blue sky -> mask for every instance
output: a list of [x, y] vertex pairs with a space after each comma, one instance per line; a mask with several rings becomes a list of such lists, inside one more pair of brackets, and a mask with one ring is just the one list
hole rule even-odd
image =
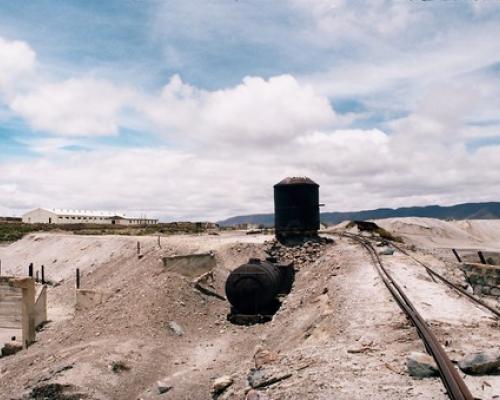
[[326, 211], [499, 200], [494, 190], [500, 179], [495, 171], [500, 162], [500, 18], [500, 1], [316, 0], [195, 0], [37, 1], [0, 1], [0, 214], [17, 215], [36, 206], [87, 209], [103, 208], [170, 219], [216, 219], [238, 214], [272, 211], [272, 185], [286, 175], [307, 175], [319, 182]]

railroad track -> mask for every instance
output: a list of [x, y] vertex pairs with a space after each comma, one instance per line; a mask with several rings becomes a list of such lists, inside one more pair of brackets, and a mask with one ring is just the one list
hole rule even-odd
[[446, 389], [448, 397], [452, 400], [474, 400], [474, 398], [436, 337], [422, 317], [401, 288], [394, 280], [384, 265], [376, 250], [368, 239], [362, 236], [343, 232], [342, 236], [355, 240], [359, 243], [367, 250], [380, 277], [396, 302], [415, 327], [428, 352], [434, 359], [438, 367], [440, 377]]
[[485, 302], [458, 286], [453, 283], [440, 274], [435, 271], [426, 264], [420, 260], [410, 254], [404, 249], [400, 246], [393, 243], [390, 245], [395, 248], [405, 255], [409, 257], [414, 261], [423, 267], [431, 277], [438, 279], [457, 292], [462, 295], [466, 296], [470, 300], [476, 304], [486, 309], [496, 316], [497, 319], [500, 319], [500, 311], [489, 305]]

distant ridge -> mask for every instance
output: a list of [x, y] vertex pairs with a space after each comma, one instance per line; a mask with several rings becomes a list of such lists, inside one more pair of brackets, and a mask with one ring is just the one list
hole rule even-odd
[[[485, 203], [467, 203], [444, 207], [435, 205], [420, 207], [407, 207], [394, 209], [384, 208], [370, 210], [350, 212], [326, 212], [321, 214], [321, 222], [329, 224], [336, 224], [346, 220], [355, 220], [378, 219], [401, 217], [425, 217], [441, 219], [453, 219], [457, 220], [470, 219], [500, 219], [500, 202], [489, 202]], [[217, 222], [223, 226], [228, 226], [247, 223], [258, 224], [269, 226], [274, 225], [274, 214], [253, 214], [255, 215], [236, 216]]]

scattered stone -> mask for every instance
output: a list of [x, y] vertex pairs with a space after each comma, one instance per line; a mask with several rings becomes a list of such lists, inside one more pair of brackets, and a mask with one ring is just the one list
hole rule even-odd
[[492, 351], [487, 351], [468, 354], [463, 359], [458, 362], [459, 367], [464, 373], [472, 375], [482, 375], [500, 372], [500, 350], [490, 350]]
[[388, 247], [384, 248], [377, 253], [380, 255], [393, 255], [395, 251], [395, 249], [391, 247]]
[[8, 356], [13, 355], [22, 350], [23, 348], [22, 343], [21, 343], [17, 341], [12, 341], [4, 344], [3, 348], [1, 350], [1, 356], [4, 357]]
[[172, 385], [164, 381], [158, 381], [157, 384], [157, 389], [160, 394], [166, 393], [166, 392], [170, 391], [173, 387]]
[[177, 336], [181, 336], [184, 334], [184, 330], [183, 329], [179, 324], [174, 321], [169, 321], [168, 324], [168, 326], [173, 333]]
[[433, 358], [429, 355], [422, 353], [412, 352], [407, 359], [407, 368], [410, 375], [417, 378], [422, 378], [438, 376], [439, 372]]
[[127, 365], [122, 361], [112, 361], [108, 366], [108, 367], [112, 372], [117, 373], [130, 370], [130, 367]]
[[327, 245], [333, 242], [333, 241], [327, 238], [319, 237], [311, 241], [289, 243], [283, 244], [276, 240], [269, 241], [265, 242], [266, 253], [271, 257], [276, 258], [279, 262], [284, 263], [293, 262], [296, 267], [300, 267], [307, 264], [315, 262], [324, 252]]
[[265, 365], [265, 364], [269, 364], [277, 360], [277, 354], [261, 347], [262, 346], [257, 346], [255, 353], [253, 359], [254, 357], [255, 368], [259, 368]]
[[352, 354], [356, 354], [369, 352], [374, 350], [374, 349], [368, 346], [363, 346], [361, 347], [357, 347], [348, 349], [347, 352], [347, 353]]
[[230, 386], [233, 384], [233, 379], [229, 376], [225, 375], [215, 379], [212, 386], [212, 393], [215, 395], [221, 394], [224, 391]]
[[251, 388], [255, 389], [265, 387], [278, 382], [282, 380], [290, 378], [293, 375], [290, 373], [281, 373], [274, 369], [252, 368], [249, 373], [247, 377], [248, 382]]
[[75, 386], [67, 384], [49, 383], [50, 384], [41, 385], [34, 388], [31, 391], [28, 395], [30, 399], [42, 399], [65, 400], [72, 400], [88, 398], [85, 394], [81, 393], [76, 393], [77, 389]]
[[253, 389], [251, 389], [247, 394], [245, 398], [245, 400], [269, 400], [269, 397], [263, 392], [258, 391]]

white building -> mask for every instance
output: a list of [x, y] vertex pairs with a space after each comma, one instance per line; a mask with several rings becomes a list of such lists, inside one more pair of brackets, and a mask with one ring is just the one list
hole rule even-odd
[[130, 217], [123, 214], [113, 213], [102, 211], [70, 210], [62, 209], [51, 209], [39, 208], [28, 212], [22, 216], [22, 222], [27, 223], [69, 224], [84, 223], [123, 225], [147, 225], [159, 223], [157, 219], [151, 219], [140, 217]]

